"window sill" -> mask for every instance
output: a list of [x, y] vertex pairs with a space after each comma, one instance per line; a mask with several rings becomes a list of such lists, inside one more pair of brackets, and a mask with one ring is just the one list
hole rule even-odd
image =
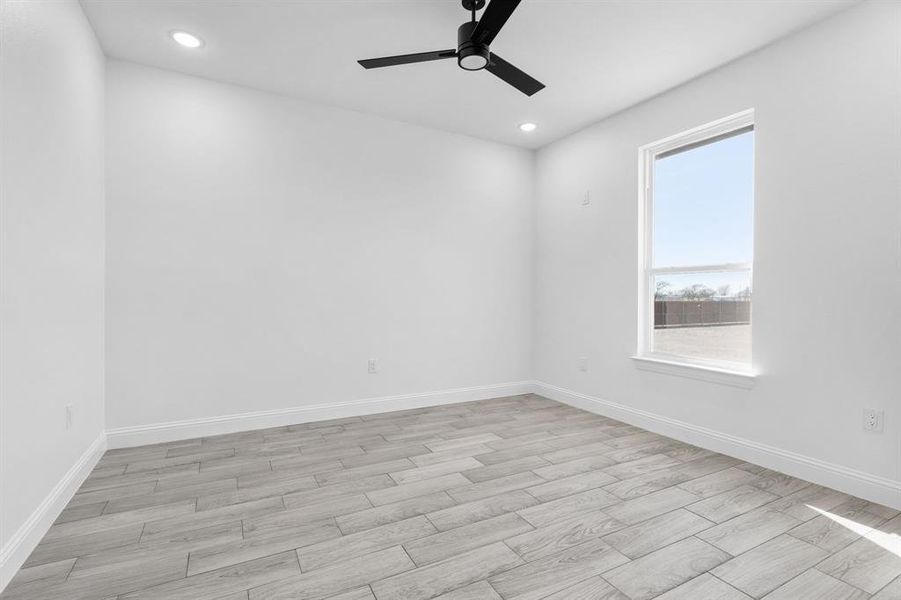
[[757, 375], [752, 372], [747, 372], [714, 367], [697, 365], [644, 356], [632, 356], [631, 358], [635, 363], [636, 367], [642, 370], [663, 374], [676, 376], [747, 389], [751, 389], [755, 384]]

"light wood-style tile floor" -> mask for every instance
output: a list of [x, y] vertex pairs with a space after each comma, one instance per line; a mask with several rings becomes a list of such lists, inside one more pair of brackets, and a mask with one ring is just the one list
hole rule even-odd
[[500, 600], [748, 600], [901, 600], [901, 517], [897, 511], [532, 395], [321, 422], [107, 452], [5, 592], [1, 599], [208, 600]]

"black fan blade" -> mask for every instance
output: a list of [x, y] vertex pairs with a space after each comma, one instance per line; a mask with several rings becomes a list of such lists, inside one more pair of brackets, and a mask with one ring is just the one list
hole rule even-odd
[[483, 14], [471, 36], [472, 40], [482, 44], [490, 45], [499, 32], [518, 5], [521, 0], [492, 0], [486, 8]]
[[528, 96], [531, 96], [545, 87], [545, 85], [535, 79], [495, 54], [491, 52], [489, 64], [484, 68]]
[[430, 61], [455, 57], [456, 55], [456, 49], [393, 56], [361, 60], [357, 61], [360, 65], [367, 69]]

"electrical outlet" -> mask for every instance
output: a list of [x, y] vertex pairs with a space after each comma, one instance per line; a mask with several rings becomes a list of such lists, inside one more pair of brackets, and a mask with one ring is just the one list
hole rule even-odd
[[588, 370], [588, 358], [586, 357], [580, 357], [578, 360], [578, 367], [579, 371], [583, 372], [587, 372]]
[[375, 374], [378, 372], [377, 367], [377, 363], [376, 359], [369, 359], [368, 362], [368, 373], [371, 374]]
[[70, 429], [72, 425], [73, 421], [73, 405], [68, 403], [65, 407], [65, 423], [66, 429]]
[[884, 411], [881, 410], [865, 408], [863, 411], [863, 427], [865, 431], [869, 431], [879, 433], [883, 432]]

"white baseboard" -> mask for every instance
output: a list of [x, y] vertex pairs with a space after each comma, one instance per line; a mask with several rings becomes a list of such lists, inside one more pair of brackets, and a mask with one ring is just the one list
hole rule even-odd
[[0, 593], [3, 590], [43, 537], [102, 456], [107, 447], [106, 435], [102, 432], [45, 498], [42, 502], [0, 551]]
[[542, 382], [535, 382], [534, 392], [554, 400], [591, 412], [616, 419], [700, 447], [725, 454], [868, 500], [901, 510], [901, 482], [892, 480], [713, 430], [580, 393]]
[[342, 402], [236, 414], [106, 430], [109, 448], [122, 448], [223, 434], [316, 421], [472, 401], [532, 392], [533, 384], [529, 381], [524, 381], [412, 394], [399, 395]]

